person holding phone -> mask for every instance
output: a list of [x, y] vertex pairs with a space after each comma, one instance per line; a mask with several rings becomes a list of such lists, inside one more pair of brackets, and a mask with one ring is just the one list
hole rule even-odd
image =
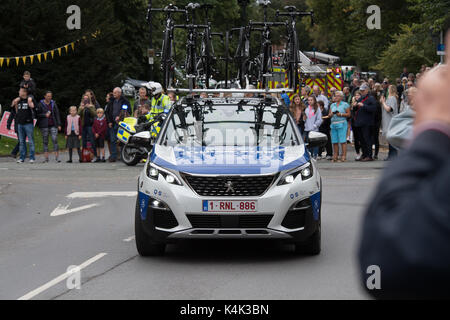
[[96, 110], [94, 105], [92, 104], [90, 96], [88, 94], [84, 94], [82, 98], [78, 112], [79, 117], [80, 116], [82, 124], [82, 148], [86, 150], [88, 141], [91, 143], [95, 157], [97, 157], [95, 142], [93, 135], [92, 130], [93, 123], [96, 116]]
[[[333, 162], [345, 162], [347, 155], [347, 120], [351, 115], [350, 111], [350, 107], [347, 102], [343, 101], [344, 99], [344, 93], [341, 91], [337, 91], [335, 94], [335, 100], [336, 102], [331, 105], [329, 113], [329, 117], [331, 118], [331, 141], [333, 145]], [[339, 160], [339, 145], [341, 146], [342, 152], [341, 158]]]

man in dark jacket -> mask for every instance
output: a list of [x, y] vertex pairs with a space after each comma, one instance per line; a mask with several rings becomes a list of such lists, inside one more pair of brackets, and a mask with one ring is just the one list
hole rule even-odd
[[[450, 82], [450, 65], [440, 66], [426, 74], [420, 83], [418, 92], [414, 97], [414, 104], [416, 111], [416, 118], [413, 142], [386, 170], [381, 180], [376, 193], [368, 209], [363, 228], [362, 240], [359, 252], [359, 259], [363, 281], [372, 296], [383, 299], [428, 298], [450, 298], [450, 199], [449, 195], [450, 177], [450, 92], [447, 87]], [[450, 59], [450, 33], [447, 38], [447, 59]], [[379, 282], [377, 288], [372, 280]], [[374, 276], [378, 272], [378, 281]]]
[[375, 124], [376, 104], [376, 100], [373, 96], [369, 94], [369, 88], [367, 84], [363, 84], [360, 88], [361, 97], [354, 111], [355, 117], [355, 127], [359, 130], [361, 141], [362, 153], [361, 162], [373, 161], [372, 153], [373, 137], [373, 128]]
[[38, 121], [38, 125], [42, 133], [43, 141], [43, 145], [45, 156], [44, 162], [49, 162], [49, 147], [48, 149], [49, 141], [49, 136], [51, 136], [56, 161], [60, 163], [59, 156], [59, 148], [57, 139], [58, 137], [58, 133], [61, 129], [62, 124], [61, 123], [60, 113], [56, 102], [52, 100], [52, 91], [47, 91], [44, 97], [44, 99], [39, 102], [36, 112]]
[[25, 160], [27, 151], [26, 144], [26, 140], [28, 137], [28, 141], [30, 150], [30, 163], [35, 163], [34, 125], [33, 122], [35, 118], [35, 105], [33, 99], [29, 96], [27, 88], [20, 88], [19, 93], [19, 97], [14, 100], [11, 107], [16, 109], [15, 126], [18, 126], [19, 139], [20, 143], [20, 158], [17, 163], [23, 163]]
[[132, 111], [130, 102], [123, 96], [121, 88], [116, 87], [113, 92], [114, 99], [110, 101], [107, 108], [107, 112], [106, 116], [110, 130], [111, 154], [108, 162], [116, 162], [118, 157], [117, 142], [117, 134], [119, 126], [118, 125], [121, 119], [121, 115], [126, 114], [131, 115]]

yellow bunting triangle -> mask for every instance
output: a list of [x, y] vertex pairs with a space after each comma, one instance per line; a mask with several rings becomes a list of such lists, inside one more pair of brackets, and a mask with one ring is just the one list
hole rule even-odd
[[0, 58], [0, 67], [2, 67], [3, 66], [4, 58]]
[[66, 51], [67, 54], [68, 52], [69, 45], [65, 45], [64, 47]]
[[71, 45], [73, 52], [75, 47], [75, 42], [72, 42]]
[[34, 60], [34, 55], [30, 56], [29, 56], [31, 63], [32, 65]]
[[5, 59], [7, 60], [7, 66], [9, 66], [10, 62], [10, 58]]
[[47, 58], [48, 52], [45, 52], [44, 55], [44, 59], [46, 62]]
[[51, 51], [52, 60], [54, 58], [54, 54], [55, 52], [56, 51], [52, 50]]
[[38, 59], [39, 63], [41, 63], [41, 58], [42, 54], [40, 53], [36, 55]]
[[20, 57], [15, 57], [17, 67], [18, 66], [19, 66]]
[[24, 65], [26, 65], [26, 62], [27, 56], [23, 56], [25, 57], [22, 57], [22, 62], [23, 60]]
[[57, 49], [58, 51], [60, 57], [61, 55], [62, 48], [59, 48]]

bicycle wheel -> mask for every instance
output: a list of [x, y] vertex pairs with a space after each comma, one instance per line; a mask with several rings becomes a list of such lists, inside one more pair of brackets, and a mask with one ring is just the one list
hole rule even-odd
[[166, 30], [164, 33], [163, 48], [161, 66], [163, 70], [164, 77], [163, 82], [163, 87], [166, 88], [168, 87], [170, 80], [170, 71], [171, 65], [170, 61], [171, 55], [171, 48], [170, 31]]
[[205, 83], [206, 89], [209, 89], [209, 82], [211, 74], [211, 62], [212, 64], [210, 45], [211, 47], [211, 41], [210, 37], [209, 32], [205, 32], [205, 53], [204, 62], [206, 62], [206, 65], [204, 65]]
[[294, 30], [290, 46], [290, 72], [289, 84], [290, 88], [296, 89], [299, 83], [299, 76], [298, 72], [299, 58], [298, 45], [296, 32]]

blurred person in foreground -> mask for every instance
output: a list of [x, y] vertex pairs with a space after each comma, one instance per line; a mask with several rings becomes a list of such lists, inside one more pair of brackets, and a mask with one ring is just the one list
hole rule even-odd
[[384, 299], [450, 298], [450, 199], [448, 190], [450, 183], [450, 93], [448, 86], [450, 82], [450, 66], [448, 62], [450, 55], [450, 33], [447, 33], [447, 65], [440, 66], [424, 74], [421, 79], [414, 97], [414, 108], [416, 112], [413, 137], [406, 149], [386, 168], [375, 195], [368, 209], [363, 226], [362, 240], [359, 252], [359, 260], [364, 286], [369, 280], [368, 268], [375, 266], [379, 267], [381, 288], [367, 291], [374, 297]]

